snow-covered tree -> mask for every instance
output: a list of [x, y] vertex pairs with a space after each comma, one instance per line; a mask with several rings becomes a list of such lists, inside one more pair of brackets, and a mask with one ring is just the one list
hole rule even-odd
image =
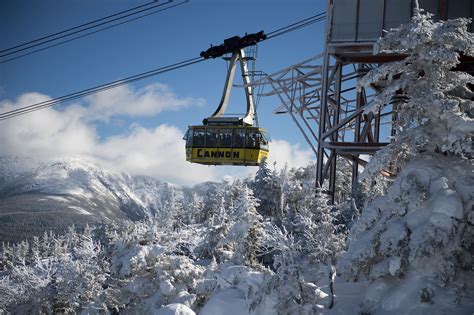
[[286, 167], [281, 170], [280, 178], [281, 192], [281, 197], [280, 204], [282, 215], [281, 213], [282, 219], [274, 221], [278, 225], [283, 225], [291, 233], [293, 233], [294, 225], [298, 215], [308, 198], [314, 196], [314, 188], [316, 187], [315, 170], [315, 164], [311, 164], [304, 168], [299, 168], [297, 169], [293, 168], [289, 170]]
[[364, 86], [375, 84], [381, 80], [386, 80], [390, 86], [385, 88], [374, 98], [366, 109], [366, 112], [377, 112], [382, 106], [387, 106], [393, 97], [400, 94], [406, 97], [406, 101], [399, 103], [395, 109], [398, 114], [397, 133], [393, 143], [379, 153], [370, 161], [366, 175], [377, 173], [382, 167], [386, 167], [391, 163], [396, 165], [418, 153], [427, 151], [458, 155], [462, 157], [473, 157], [474, 114], [472, 100], [474, 93], [467, 85], [474, 83], [474, 77], [464, 72], [454, 70], [460, 62], [460, 55], [474, 56], [474, 35], [466, 30], [471, 20], [465, 18], [434, 22], [431, 18], [432, 14], [423, 14], [421, 9], [415, 9], [411, 22], [394, 29], [374, 45], [374, 54], [393, 53], [408, 56], [403, 60], [384, 64], [368, 73], [358, 84]]
[[201, 219], [197, 221], [202, 224], [204, 232], [204, 236], [196, 249], [197, 256], [204, 259], [216, 259], [220, 262], [226, 260], [225, 250], [222, 247], [222, 243], [228, 233], [231, 223], [231, 219], [229, 215], [229, 206], [233, 203], [232, 196], [232, 190], [233, 182], [225, 180], [218, 185], [211, 185], [203, 198], [201, 213], [197, 216]]
[[307, 210], [300, 214], [299, 220], [302, 224], [302, 230], [304, 237], [303, 247], [305, 254], [309, 257], [316, 263], [331, 266], [336, 263], [336, 259], [344, 247], [346, 234], [345, 227], [337, 223], [337, 219], [339, 214], [337, 207], [331, 206], [327, 195], [318, 190], [315, 197], [310, 199], [307, 204]]
[[202, 196], [201, 196], [194, 191], [192, 191], [187, 194], [185, 199], [184, 200], [184, 212], [185, 221], [188, 225], [189, 224], [197, 223], [201, 213], [202, 213], [204, 205]]
[[[254, 303], [258, 304], [265, 300], [265, 296], [273, 296], [276, 301], [275, 309], [279, 313], [312, 314], [325, 307], [330, 308], [333, 300], [332, 284], [335, 274], [334, 265], [345, 244], [346, 232], [337, 222], [338, 212], [336, 207], [329, 205], [329, 198], [319, 191], [313, 191], [300, 200], [290, 205], [295, 207], [294, 217], [286, 216], [286, 224], [282, 226], [270, 225], [266, 227], [262, 243], [262, 251], [271, 254], [273, 258], [273, 266], [274, 274], [268, 277], [261, 294], [260, 299]], [[291, 226], [291, 231], [286, 229], [286, 226]]]
[[[352, 166], [346, 158], [338, 157], [336, 172], [336, 176], [335, 191], [334, 200], [337, 205], [345, 201], [352, 193]], [[325, 181], [325, 184], [329, 182]]]
[[36, 238], [31, 245], [26, 241], [7, 249], [15, 258], [10, 265], [6, 265], [0, 279], [0, 310], [28, 313], [33, 312], [67, 313], [77, 311], [80, 305], [84, 306], [98, 297], [103, 291], [103, 287], [108, 269], [108, 264], [104, 257], [102, 247], [93, 237], [93, 228], [86, 227], [83, 232], [78, 233], [72, 228], [63, 236], [58, 237], [47, 233], [43, 239]]
[[474, 82], [473, 77], [466, 73], [455, 71], [461, 54], [474, 56], [474, 35], [467, 32], [468, 19], [433, 22], [429, 14], [424, 14], [416, 8], [411, 22], [392, 31], [375, 45], [375, 53], [397, 53], [408, 55], [404, 60], [383, 65], [369, 73], [359, 84], [364, 85], [387, 79], [389, 84], [374, 100], [367, 110], [376, 110], [387, 103], [395, 94], [402, 93], [407, 96], [407, 101], [398, 107], [398, 132], [394, 142], [375, 156], [363, 175], [369, 180], [377, 179], [378, 170], [391, 162], [401, 165], [401, 170], [391, 185], [375, 198], [370, 198], [363, 210], [357, 223], [351, 228], [348, 248], [338, 264], [338, 272], [348, 279], [356, 281], [367, 280], [371, 281], [364, 306], [376, 312], [398, 312], [410, 305], [410, 312], [471, 313], [474, 307], [468, 303], [474, 292], [468, 282], [472, 281], [472, 248], [474, 241], [473, 201], [474, 173], [472, 138], [474, 130], [472, 92], [467, 84]]
[[274, 172], [268, 168], [266, 159], [263, 159], [260, 164], [259, 168], [251, 185], [255, 198], [257, 198], [259, 202], [257, 209], [262, 216], [267, 217], [273, 218], [277, 213], [279, 207], [280, 195], [281, 191], [278, 183], [278, 179]]
[[253, 195], [252, 190], [242, 183], [234, 188], [239, 190], [238, 197], [235, 201], [233, 208], [230, 210], [231, 222], [231, 226], [225, 240], [223, 241], [233, 252], [233, 260], [239, 263], [251, 266], [256, 264], [256, 258], [259, 245], [259, 240], [262, 229], [262, 217], [257, 211], [258, 202]]
[[221, 216], [223, 216], [224, 210], [224, 202], [223, 189], [216, 185], [212, 185], [205, 195], [203, 203], [203, 211], [202, 215], [203, 221], [209, 220], [213, 223], [218, 222]]

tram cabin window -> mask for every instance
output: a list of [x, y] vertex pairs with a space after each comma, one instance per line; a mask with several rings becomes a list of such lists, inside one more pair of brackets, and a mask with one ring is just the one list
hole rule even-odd
[[232, 136], [233, 134], [232, 129], [221, 129], [219, 135], [219, 146], [221, 147], [225, 147], [230, 148], [232, 145]]
[[193, 139], [193, 146], [196, 147], [200, 147], [204, 146], [205, 132], [205, 130], [203, 129], [196, 129], [194, 130]]
[[188, 148], [192, 147], [193, 134], [193, 130], [191, 129], [189, 129], [185, 135], [183, 139], [186, 140], [186, 148]]
[[207, 147], [216, 147], [217, 145], [217, 130], [215, 129], [208, 129], [206, 130], [205, 145]]
[[246, 147], [251, 148], [259, 148], [260, 138], [260, 133], [256, 130], [248, 130], [246, 140], [247, 140]]
[[268, 141], [265, 134], [263, 133], [261, 134], [260, 135], [260, 148], [263, 149], [268, 150]]
[[242, 148], [244, 144], [245, 136], [245, 129], [235, 129], [234, 132], [233, 147], [240, 148]]

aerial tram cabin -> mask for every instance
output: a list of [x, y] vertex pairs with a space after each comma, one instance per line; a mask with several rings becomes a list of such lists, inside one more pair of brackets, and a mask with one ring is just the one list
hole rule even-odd
[[197, 126], [190, 126], [186, 138], [186, 159], [190, 162], [211, 165], [233, 165], [258, 166], [262, 159], [268, 157], [268, 138], [265, 131], [260, 128], [252, 126], [225, 126], [199, 125]]
[[[261, 163], [262, 159], [267, 158], [269, 154], [269, 138], [265, 130], [254, 125], [255, 117], [255, 108], [250, 80], [248, 74], [247, 60], [243, 48], [253, 45], [267, 37], [263, 32], [248, 34], [241, 38], [237, 36], [225, 40], [223, 45], [211, 47], [206, 51], [201, 52], [201, 56], [205, 58], [214, 58], [222, 56], [227, 53], [231, 53], [225, 86], [220, 103], [216, 111], [209, 117], [203, 120], [203, 125], [190, 126], [184, 138], [186, 142], [186, 158], [187, 162], [209, 165], [224, 165], [257, 166]], [[247, 111], [243, 117], [232, 117], [224, 116], [226, 111], [236, 69], [237, 63], [240, 63], [247, 103]]]

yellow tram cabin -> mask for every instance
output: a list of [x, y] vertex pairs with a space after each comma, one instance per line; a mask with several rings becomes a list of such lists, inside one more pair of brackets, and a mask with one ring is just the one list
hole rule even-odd
[[265, 130], [261, 128], [252, 126], [226, 126], [201, 125], [197, 126], [190, 126], [184, 138], [186, 141], [186, 160], [192, 163], [196, 163], [208, 165], [229, 165], [252, 166], [258, 166], [263, 158], [268, 157], [268, 136]]

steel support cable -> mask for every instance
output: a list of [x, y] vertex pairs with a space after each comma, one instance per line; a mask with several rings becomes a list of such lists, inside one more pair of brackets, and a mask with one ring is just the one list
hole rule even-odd
[[[2, 113], [0, 113], [0, 121], [8, 119], [35, 111], [62, 103], [107, 90], [136, 81], [140, 80], [163, 73], [171, 71], [207, 60], [201, 57], [197, 57], [156, 69], [111, 82], [56, 98], [49, 100], [26, 106], [13, 110]], [[320, 18], [316, 21], [311, 21], [315, 17], [310, 17], [277, 30], [269, 33], [270, 34], [274, 34], [266, 39], [266, 40], [295, 30], [317, 22]], [[320, 16], [324, 14], [324, 13], [318, 15]]]
[[[0, 60], [0, 64], [2, 64], [14, 60], [30, 55], [34, 53], [38, 52], [57, 46], [79, 39], [99, 32], [121, 25], [128, 23], [132, 21], [140, 19], [147, 16], [151, 15], [170, 9], [184, 4], [189, 2], [191, 0], [185, 0], [179, 3], [144, 14], [112, 25], [84, 34], [62, 41], [61, 42], [49, 45], [30, 52], [1, 61]], [[172, 1], [166, 2], [171, 3]]]
[[[62, 35], [58, 37], [51, 38], [29, 46], [20, 48], [10, 52], [6, 53], [0, 55], [1, 58], [23, 51], [39, 46], [43, 45], [47, 43], [59, 40], [63, 38], [67, 37], [86, 31], [120, 20], [133, 16], [137, 14], [145, 12], [169, 4], [173, 2], [173, 0], [169, 0], [164, 3], [155, 3], [155, 5], [142, 9], [138, 11], [126, 14], [127, 15], [120, 16], [111, 20], [102, 22], [101, 23], [86, 27], [87, 28], [76, 29], [80, 27], [73, 28], [78, 30]], [[136, 19], [130, 19], [131, 22]], [[148, 16], [144, 15], [140, 17]], [[115, 26], [120, 25], [119, 23]], [[188, 2], [189, 0], [185, 1]], [[91, 23], [95, 22], [90, 22]], [[106, 29], [108, 28], [103, 28]]]
[[114, 88], [123, 85], [136, 81], [142, 80], [153, 76], [195, 64], [207, 60], [200, 57], [195, 58], [173, 64], [142, 73], [119, 80], [114, 81], [94, 87], [49, 100], [26, 106], [13, 110], [5, 112], [0, 114], [0, 121], [4, 120], [52, 106], [68, 101], [74, 100], [79, 98]]

